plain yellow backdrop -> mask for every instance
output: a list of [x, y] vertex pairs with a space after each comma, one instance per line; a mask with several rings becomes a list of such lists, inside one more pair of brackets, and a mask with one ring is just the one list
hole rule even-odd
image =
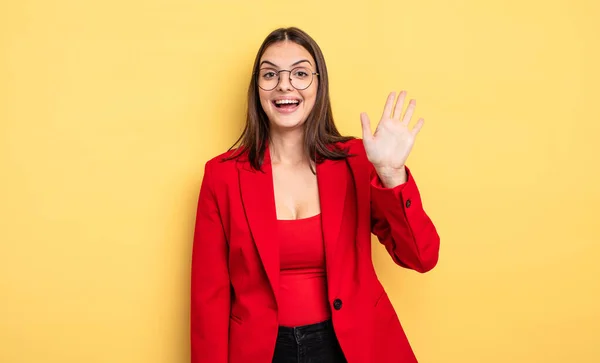
[[409, 161], [428, 211], [443, 238], [438, 268], [424, 276], [395, 266], [374, 238], [375, 264], [421, 363], [600, 362], [600, 231], [599, 222], [600, 144], [598, 20], [600, 7], [596, 1], [437, 0], [407, 1], [272, 1], [110, 0], [89, 2], [74, 0], [1, 2], [0, 11], [0, 362], [7, 363], [188, 363], [189, 267], [195, 205], [205, 160], [227, 149], [238, 136], [244, 121], [245, 96], [255, 52], [266, 35], [277, 26], [299, 26], [311, 34], [323, 49], [331, 76], [331, 94], [336, 122], [344, 133], [361, 137], [359, 112], [367, 110], [375, 128], [388, 91], [406, 89], [417, 101], [417, 115], [426, 120]]

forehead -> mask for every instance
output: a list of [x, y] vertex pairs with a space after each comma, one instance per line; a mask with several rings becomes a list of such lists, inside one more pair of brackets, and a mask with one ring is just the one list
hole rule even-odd
[[[261, 61], [268, 61], [275, 64], [281, 68], [286, 68], [299, 61], [305, 59], [309, 61], [314, 68], [315, 66], [315, 62], [313, 58], [307, 50], [299, 44], [289, 41], [285, 41], [281, 42], [278, 42], [271, 45], [265, 50], [260, 60]], [[305, 61], [302, 66], [310, 66]]]

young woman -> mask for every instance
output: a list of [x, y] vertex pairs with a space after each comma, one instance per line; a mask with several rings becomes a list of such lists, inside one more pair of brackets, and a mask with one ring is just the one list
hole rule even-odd
[[432, 269], [438, 261], [439, 237], [435, 227], [424, 210], [414, 178], [405, 164], [423, 122], [420, 118], [414, 127], [409, 127], [416, 101], [410, 101], [403, 115], [406, 92], [389, 95], [376, 131], [372, 135], [369, 118], [361, 113], [363, 140], [339, 135], [333, 120], [328, 88], [328, 73], [321, 50], [312, 38], [299, 28], [276, 29], [269, 34], [258, 51], [249, 88], [246, 127], [235, 148], [207, 162], [198, 201], [191, 273], [191, 355], [193, 363], [345, 362], [356, 363], [410, 363], [416, 360], [392, 305], [374, 270], [371, 255], [371, 233], [376, 235], [397, 265], [422, 272]]

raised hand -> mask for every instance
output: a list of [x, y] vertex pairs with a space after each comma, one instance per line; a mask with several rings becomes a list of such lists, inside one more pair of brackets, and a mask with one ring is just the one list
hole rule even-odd
[[363, 134], [363, 142], [368, 159], [373, 165], [384, 185], [389, 188], [394, 187], [406, 181], [405, 163], [412, 149], [417, 135], [424, 124], [424, 120], [420, 118], [410, 130], [409, 125], [416, 106], [416, 100], [411, 100], [403, 117], [402, 112], [406, 96], [406, 91], [401, 91], [394, 107], [396, 93], [392, 92], [388, 95], [383, 114], [373, 135], [369, 118], [365, 112], [361, 113], [361, 119]]

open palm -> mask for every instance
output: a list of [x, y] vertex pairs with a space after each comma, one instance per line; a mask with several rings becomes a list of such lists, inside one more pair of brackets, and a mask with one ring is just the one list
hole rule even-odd
[[420, 118], [411, 130], [409, 124], [416, 106], [416, 100], [410, 100], [409, 104], [403, 117], [401, 117], [406, 96], [406, 92], [402, 91], [399, 95], [394, 108], [394, 101], [396, 97], [396, 92], [390, 93], [387, 99], [382, 116], [373, 135], [367, 113], [361, 113], [361, 120], [363, 132], [363, 141], [368, 159], [373, 165], [376, 170], [389, 170], [402, 169], [411, 151], [418, 133], [424, 124], [424, 120]]

